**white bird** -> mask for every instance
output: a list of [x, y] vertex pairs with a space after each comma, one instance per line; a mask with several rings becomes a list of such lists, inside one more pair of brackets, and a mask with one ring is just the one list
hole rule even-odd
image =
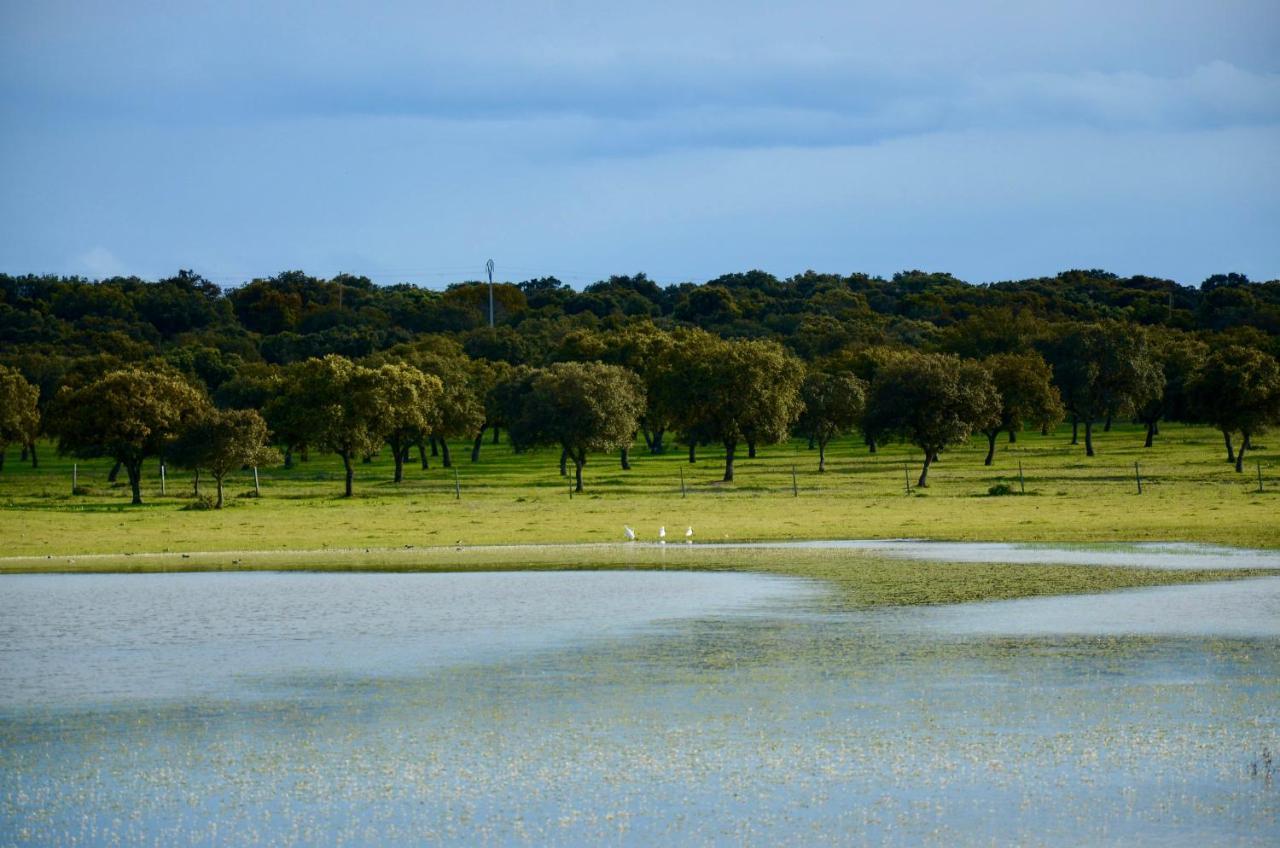
[[685, 534], [686, 540], [686, 544], [692, 544], [693, 530], [691, 526], [687, 526]]
[[661, 526], [659, 530], [658, 537], [659, 535], [660, 544], [665, 544], [665, 539], [666, 533], [665, 526]]
[[627, 541], [633, 541], [636, 539], [636, 535], [634, 531], [631, 527], [624, 525], [624, 531]]

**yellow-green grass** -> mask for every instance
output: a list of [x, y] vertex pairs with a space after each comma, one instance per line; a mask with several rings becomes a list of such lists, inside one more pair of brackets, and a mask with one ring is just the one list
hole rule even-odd
[[[943, 454], [924, 493], [914, 490], [920, 452], [908, 445], [887, 445], [873, 456], [852, 436], [828, 447], [828, 473], [817, 474], [817, 454], [800, 441], [762, 448], [758, 459], [740, 459], [735, 484], [721, 484], [722, 451], [702, 448], [696, 466], [677, 447], [658, 457], [636, 449], [631, 471], [621, 472], [616, 456], [591, 456], [586, 471], [587, 493], [571, 497], [569, 483], [558, 474], [558, 451], [544, 450], [516, 455], [505, 445], [484, 444], [480, 462], [472, 464], [465, 445], [454, 445], [455, 468], [407, 466], [405, 482], [394, 485], [387, 452], [357, 469], [355, 498], [342, 498], [342, 465], [332, 456], [316, 455], [292, 469], [261, 469], [262, 498], [236, 497], [252, 489], [251, 474], [240, 474], [228, 483], [228, 507], [220, 511], [183, 510], [192, 499], [191, 474], [169, 469], [166, 497], [159, 494], [159, 464], [147, 464], [143, 507], [130, 506], [127, 483], [107, 484], [108, 461], [79, 461], [79, 482], [88, 494], [71, 495], [72, 462], [42, 445], [40, 469], [22, 464], [12, 449], [0, 478], [0, 572], [244, 569], [444, 570], [534, 568], [680, 568], [752, 570], [832, 580], [856, 603], [921, 603], [1084, 591], [1245, 576], [1242, 572], [1177, 572], [1061, 566], [987, 566], [891, 561], [849, 550], [760, 551], [620, 545], [625, 524], [650, 541], [663, 524], [676, 542], [691, 524], [698, 542], [846, 538], [891, 538], [1031, 542], [1191, 541], [1268, 548], [1280, 547], [1280, 490], [1275, 451], [1261, 439], [1241, 476], [1226, 463], [1220, 434], [1206, 428], [1166, 425], [1154, 448], [1143, 449], [1140, 429], [1124, 425], [1096, 436], [1098, 455], [1088, 459], [1063, 428], [1048, 437], [1028, 432], [1012, 445], [1001, 439], [993, 467], [984, 467], [985, 440]], [[1027, 495], [988, 496], [988, 489], [1001, 482], [1020, 492], [1018, 465], [1021, 461]], [[1265, 491], [1259, 494], [1255, 461], [1262, 464]], [[1138, 462], [1144, 491], [1139, 496], [1133, 463]]]
[[[516, 456], [504, 445], [485, 444], [479, 464], [470, 462], [463, 444], [453, 446], [461, 498], [455, 499], [454, 470], [441, 468], [437, 458], [426, 472], [410, 462], [404, 483], [393, 484], [388, 452], [357, 468], [355, 498], [342, 498], [341, 466], [335, 457], [318, 455], [292, 469], [261, 469], [262, 498], [237, 498], [252, 487], [251, 475], [241, 473], [228, 483], [228, 507], [221, 511], [182, 511], [191, 500], [191, 474], [169, 469], [167, 498], [159, 495], [159, 464], [147, 463], [143, 507], [131, 507], [126, 483], [107, 484], [108, 461], [79, 462], [79, 481], [89, 494], [71, 495], [71, 462], [44, 446], [38, 471], [22, 464], [12, 447], [0, 479], [0, 556], [179, 551], [270, 550], [496, 544], [622, 541], [624, 523], [651, 540], [661, 524], [680, 532], [692, 524], [698, 541], [913, 537], [954, 540], [1077, 542], [1175, 540], [1280, 548], [1280, 454], [1263, 437], [1240, 475], [1225, 462], [1220, 435], [1209, 429], [1167, 424], [1152, 449], [1143, 449], [1141, 430], [1127, 425], [1096, 436], [1098, 456], [1086, 458], [1082, 446], [1070, 446], [1066, 427], [1051, 435], [1023, 434], [1013, 446], [1001, 440], [993, 467], [984, 467], [985, 442], [947, 451], [934, 467], [927, 492], [905, 495], [906, 478], [919, 474], [919, 452], [911, 446], [889, 445], [873, 456], [853, 437], [829, 447], [827, 474], [817, 474], [817, 456], [800, 441], [762, 448], [757, 460], [740, 459], [735, 484], [721, 484], [721, 451], [705, 447], [693, 466], [678, 448], [658, 457], [634, 450], [632, 471], [620, 471], [616, 456], [592, 456], [586, 468], [586, 494], [570, 497], [568, 482], [558, 475], [558, 451], [542, 450]], [[1018, 462], [1024, 467], [1027, 496], [990, 497], [988, 489], [1001, 481], [1019, 491]], [[1265, 490], [1259, 495], [1255, 461], [1262, 463]], [[1138, 495], [1133, 462], [1139, 463], [1144, 493]], [[792, 496], [792, 467], [800, 495]], [[682, 472], [688, 496], [680, 496]]]

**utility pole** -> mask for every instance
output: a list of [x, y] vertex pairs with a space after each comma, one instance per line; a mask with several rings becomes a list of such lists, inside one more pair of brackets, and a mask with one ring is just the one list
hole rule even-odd
[[494, 316], [494, 301], [493, 278], [494, 262], [490, 258], [486, 263], [486, 269], [488, 277], [489, 287], [489, 325], [492, 329], [495, 325]]

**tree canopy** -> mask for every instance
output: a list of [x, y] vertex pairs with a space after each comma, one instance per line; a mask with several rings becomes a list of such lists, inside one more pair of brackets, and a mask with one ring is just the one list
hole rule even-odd
[[345, 473], [345, 497], [353, 496], [354, 460], [378, 450], [396, 420], [392, 408], [395, 399], [389, 383], [373, 369], [358, 365], [339, 355], [329, 355], [321, 359], [310, 359], [291, 367], [286, 375], [281, 393], [268, 404], [269, 418], [290, 422], [302, 444], [337, 454], [343, 461]]
[[671, 409], [674, 423], [687, 440], [709, 439], [723, 443], [726, 452], [724, 482], [733, 482], [736, 448], [745, 441], [750, 445], [777, 443], [788, 437], [803, 408], [799, 393], [804, 371], [799, 361], [774, 342], [759, 340], [722, 340], [704, 332], [692, 331], [681, 335], [664, 355], [665, 363], [660, 367], [662, 406]]
[[215, 509], [221, 509], [224, 504], [224, 481], [227, 474], [244, 466], [258, 467], [276, 464], [281, 460], [279, 451], [268, 445], [268, 429], [265, 421], [257, 411], [252, 409], [226, 410], [209, 408], [186, 424], [169, 450], [169, 455], [177, 465], [193, 469], [206, 469], [215, 480], [216, 490]]
[[618, 366], [577, 362], [553, 364], [530, 375], [519, 413], [513, 417], [509, 426], [512, 439], [522, 446], [559, 445], [575, 465], [575, 491], [583, 492], [582, 472], [589, 452], [600, 452], [623, 448], [631, 443], [645, 408], [643, 388], [639, 379], [634, 373]]
[[1000, 422], [1000, 398], [989, 371], [979, 363], [941, 354], [904, 354], [884, 364], [877, 373], [868, 395], [864, 426], [876, 434], [900, 437], [920, 447], [925, 455], [917, 486], [925, 488], [931, 463], [948, 447], [967, 442], [973, 433]]
[[27, 445], [35, 440], [40, 426], [40, 416], [38, 407], [39, 389], [28, 382], [19, 371], [0, 365], [0, 470], [3, 469], [5, 451], [9, 444], [16, 443]]
[[866, 384], [850, 371], [840, 371], [833, 373], [810, 369], [801, 387], [801, 399], [804, 407], [799, 423], [800, 431], [811, 436], [819, 451], [819, 472], [825, 472], [826, 448], [831, 439], [848, 431], [858, 424], [864, 412], [866, 396]]
[[994, 456], [997, 435], [1001, 432], [1007, 432], [1012, 440], [1028, 423], [1045, 428], [1054, 426], [1062, 419], [1063, 409], [1058, 390], [1052, 383], [1052, 371], [1042, 357], [1034, 353], [1002, 353], [990, 356], [982, 362], [990, 373], [1000, 401], [999, 413], [982, 428], [988, 439], [988, 452], [984, 463], [991, 466]]
[[51, 424], [58, 441], [60, 452], [84, 458], [109, 457], [120, 463], [128, 474], [134, 505], [142, 504], [141, 475], [143, 462], [149, 458], [160, 456], [182, 432], [209, 409], [208, 398], [182, 378], [170, 373], [129, 368], [112, 371], [76, 390], [66, 389], [59, 396]]
[[1232, 345], [1211, 353], [1191, 383], [1191, 391], [1202, 418], [1227, 434], [1238, 433], [1243, 437], [1235, 453], [1235, 470], [1240, 473], [1243, 468], [1243, 458], [1251, 437], [1280, 422], [1280, 367], [1275, 359], [1255, 349]]

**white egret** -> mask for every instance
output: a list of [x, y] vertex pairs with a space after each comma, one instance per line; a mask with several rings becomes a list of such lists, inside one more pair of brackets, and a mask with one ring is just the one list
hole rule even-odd
[[693, 530], [691, 526], [687, 526], [685, 534], [686, 540], [686, 544], [692, 544]]
[[665, 526], [661, 526], [658, 533], [660, 544], [665, 544], [665, 539], [666, 533]]
[[636, 535], [633, 529], [629, 526], [624, 525], [624, 531], [627, 541], [633, 541], [636, 539]]

